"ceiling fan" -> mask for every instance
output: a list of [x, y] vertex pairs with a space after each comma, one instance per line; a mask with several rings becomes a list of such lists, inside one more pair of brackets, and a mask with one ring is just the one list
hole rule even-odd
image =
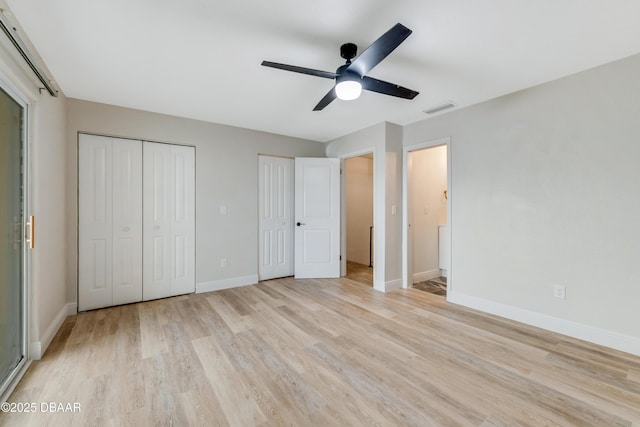
[[322, 110], [337, 97], [344, 100], [350, 100], [358, 98], [362, 89], [393, 96], [408, 99], [414, 99], [419, 93], [401, 86], [366, 76], [366, 74], [383, 60], [394, 50], [413, 32], [399, 22], [375, 41], [355, 59], [358, 47], [352, 43], [346, 43], [341, 46], [340, 51], [341, 58], [346, 59], [346, 63], [338, 68], [335, 73], [319, 70], [267, 61], [263, 61], [261, 65], [274, 68], [335, 80], [335, 85], [320, 101], [314, 108], [314, 111]]

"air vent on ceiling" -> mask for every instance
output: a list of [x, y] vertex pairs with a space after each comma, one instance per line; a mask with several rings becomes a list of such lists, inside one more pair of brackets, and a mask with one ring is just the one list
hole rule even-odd
[[456, 106], [456, 104], [451, 101], [447, 101], [443, 103], [430, 108], [422, 111], [425, 113], [428, 114], [434, 114], [450, 108], [452, 108]]

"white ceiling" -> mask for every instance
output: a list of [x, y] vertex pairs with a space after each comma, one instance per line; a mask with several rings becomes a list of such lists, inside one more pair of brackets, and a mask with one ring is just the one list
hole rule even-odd
[[[451, 99], [461, 108], [640, 52], [640, 0], [349, 0], [178, 0], [5, 0], [39, 52], [65, 96], [317, 140], [327, 141], [384, 120], [405, 125], [428, 117], [421, 111]], [[368, 74], [421, 92], [413, 101], [367, 92], [355, 101], [335, 101], [321, 112], [311, 111], [333, 84], [331, 80], [262, 67], [262, 59], [330, 71], [345, 63], [339, 56], [339, 46], [346, 42], [357, 43], [360, 52], [398, 21], [413, 30], [412, 36]]]

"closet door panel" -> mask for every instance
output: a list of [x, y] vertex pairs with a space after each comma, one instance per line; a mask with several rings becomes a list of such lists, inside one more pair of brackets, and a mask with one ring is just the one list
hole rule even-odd
[[113, 205], [112, 192], [112, 164], [113, 154], [111, 138], [89, 135], [80, 135], [78, 151], [79, 160], [78, 171], [79, 175], [78, 198], [78, 266], [79, 310], [83, 311], [112, 305], [112, 272], [113, 264], [112, 209]]
[[195, 291], [195, 148], [89, 135], [82, 134], [79, 140], [79, 307], [81, 311], [108, 306], [166, 297]]
[[172, 241], [171, 228], [171, 145], [152, 143], [144, 141], [143, 146], [143, 228], [144, 232], [143, 241], [143, 301], [171, 296], [171, 245]]
[[183, 146], [171, 146], [171, 228], [172, 244], [170, 249], [172, 282], [171, 287], [171, 295], [177, 295], [194, 292], [195, 288], [195, 148]]
[[133, 140], [113, 139], [113, 305], [142, 301], [142, 142]]

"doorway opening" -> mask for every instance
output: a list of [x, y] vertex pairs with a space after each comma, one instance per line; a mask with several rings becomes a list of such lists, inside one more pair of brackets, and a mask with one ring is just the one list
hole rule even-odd
[[437, 295], [446, 296], [449, 272], [449, 229], [448, 154], [448, 144], [439, 144], [406, 151], [406, 245], [405, 249], [406, 287], [412, 287]]
[[345, 159], [343, 170], [344, 187], [343, 191], [345, 204], [345, 226], [343, 230], [345, 245], [342, 252], [346, 260], [346, 277], [369, 286], [373, 286], [374, 256], [374, 163], [373, 152]]

